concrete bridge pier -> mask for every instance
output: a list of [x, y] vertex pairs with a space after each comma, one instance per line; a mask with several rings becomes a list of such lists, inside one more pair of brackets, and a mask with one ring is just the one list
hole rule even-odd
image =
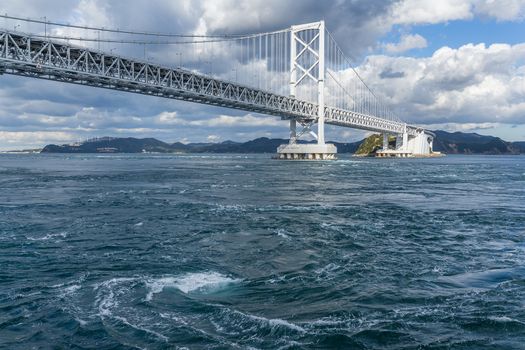
[[[277, 150], [277, 159], [286, 160], [336, 160], [337, 149], [335, 145], [331, 144], [327, 144], [316, 135], [310, 128], [313, 123], [302, 123], [303, 128], [299, 134], [297, 132], [297, 120], [290, 120], [290, 139], [288, 144], [280, 145]], [[317, 144], [307, 143], [297, 143], [297, 139], [308, 132], [317, 139]]]
[[337, 148], [332, 144], [326, 144], [322, 145], [316, 144], [284, 144], [279, 146], [277, 150], [277, 159], [286, 160], [334, 160], [338, 158], [336, 156], [337, 152]]

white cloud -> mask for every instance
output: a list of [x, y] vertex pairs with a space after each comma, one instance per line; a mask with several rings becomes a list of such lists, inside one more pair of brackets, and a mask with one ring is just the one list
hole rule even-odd
[[[203, 0], [202, 5], [203, 11], [200, 25], [208, 28], [213, 31], [227, 28], [234, 31], [245, 31], [249, 28], [256, 28], [260, 27], [261, 23], [260, 17], [265, 15], [268, 10], [259, 11], [269, 5], [267, 0], [252, 0], [249, 2], [243, 2], [232, 0]], [[283, 3], [275, 5], [282, 8]]]
[[169, 125], [184, 124], [184, 120], [179, 119], [177, 116], [177, 112], [162, 112], [161, 114], [156, 117], [158, 123], [163, 124]]
[[277, 117], [264, 117], [262, 116], [258, 117], [249, 114], [240, 117], [236, 117], [225, 115], [223, 115], [213, 118], [195, 122], [192, 122], [192, 125], [205, 125], [211, 127], [240, 126], [256, 127], [267, 126], [276, 126], [283, 125], [283, 122]]
[[208, 135], [207, 137], [207, 141], [210, 142], [218, 142], [220, 140], [220, 136], [216, 135]]
[[[378, 94], [383, 94], [393, 105], [398, 107], [398, 114], [414, 123], [443, 123], [447, 122], [474, 123], [499, 122], [525, 124], [525, 94], [523, 94], [525, 83], [523, 68], [525, 64], [525, 44], [514, 45], [498, 44], [487, 46], [483, 44], [475, 45], [469, 44], [456, 49], [445, 47], [438, 50], [430, 57], [422, 58], [371, 56], [363, 66], [359, 68], [360, 72]], [[383, 75], [385, 71], [400, 73], [395, 75]]]
[[427, 42], [425, 38], [418, 34], [412, 34], [414, 35], [406, 34], [408, 35], [403, 35], [398, 43], [390, 43], [384, 44], [384, 48], [386, 52], [396, 54], [408, 51], [412, 49], [425, 48], [427, 47]]
[[104, 27], [113, 22], [110, 18], [108, 6], [107, 2], [105, 2], [94, 0], [80, 0], [75, 8], [72, 12], [70, 17], [72, 22], [81, 25], [86, 25], [98, 27]]
[[471, 1], [459, 0], [405, 0], [396, 3], [393, 7], [391, 20], [393, 24], [433, 24], [457, 20], [471, 19], [473, 17]]
[[482, 15], [494, 18], [500, 21], [508, 21], [523, 20], [525, 17], [525, 0], [481, 0], [475, 2], [474, 9], [476, 14]]
[[159, 124], [202, 127], [209, 127], [213, 128], [218, 127], [228, 128], [237, 127], [250, 127], [273, 126], [279, 126], [284, 124], [278, 117], [266, 116], [255, 116], [251, 114], [247, 114], [242, 116], [237, 116], [221, 115], [214, 117], [202, 119], [192, 119], [180, 117], [176, 112], [163, 112], [155, 118]]
[[0, 139], [2, 142], [0, 145], [0, 150], [7, 150], [18, 149], [22, 147], [29, 148], [39, 148], [44, 144], [53, 142], [58, 143], [67, 143], [76, 140], [74, 134], [68, 132], [56, 131], [51, 132], [47, 131], [30, 132], [22, 131], [0, 131]]
[[437, 1], [433, 0], [403, 0], [394, 4], [388, 21], [392, 24], [408, 25], [427, 24], [435, 24], [458, 20], [469, 20], [477, 16], [482, 16], [502, 21], [510, 21], [523, 20], [525, 16], [525, 0], [441, 0]]
[[486, 123], [453, 123], [431, 124], [427, 124], [426, 127], [432, 130], [442, 130], [452, 132], [460, 131], [461, 132], [470, 132], [476, 130], [487, 130], [494, 129], [499, 127], [503, 124], [497, 123], [484, 122]]

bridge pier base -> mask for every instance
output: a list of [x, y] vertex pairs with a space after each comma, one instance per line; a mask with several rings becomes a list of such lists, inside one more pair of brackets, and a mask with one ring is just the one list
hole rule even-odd
[[336, 155], [337, 153], [337, 149], [335, 145], [331, 144], [296, 144], [284, 144], [278, 147], [276, 159], [285, 160], [333, 160], [337, 159]]

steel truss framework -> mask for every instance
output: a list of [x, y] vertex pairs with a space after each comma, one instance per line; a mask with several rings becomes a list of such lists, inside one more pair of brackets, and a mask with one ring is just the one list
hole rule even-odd
[[[179, 68], [175, 69], [152, 64], [142, 61], [118, 56], [50, 40], [33, 38], [29, 35], [4, 31], [0, 31], [0, 74], [4, 73], [117, 90], [237, 109], [278, 116], [284, 119], [294, 119], [303, 124], [317, 122], [319, 114], [317, 104], [297, 99], [292, 96], [284, 96], [219, 79]], [[329, 124], [373, 131], [399, 134], [405, 132], [415, 135], [421, 129], [397, 122], [351, 111], [326, 106], [324, 110], [325, 122]]]

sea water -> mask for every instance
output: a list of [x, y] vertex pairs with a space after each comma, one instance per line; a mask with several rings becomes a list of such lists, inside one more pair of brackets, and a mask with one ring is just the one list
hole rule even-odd
[[525, 156], [449, 156], [437, 159], [357, 159], [341, 155], [339, 161], [316, 162], [276, 161], [264, 155], [0, 155], [0, 349], [227, 349], [231, 348], [292, 349], [525, 349]]

